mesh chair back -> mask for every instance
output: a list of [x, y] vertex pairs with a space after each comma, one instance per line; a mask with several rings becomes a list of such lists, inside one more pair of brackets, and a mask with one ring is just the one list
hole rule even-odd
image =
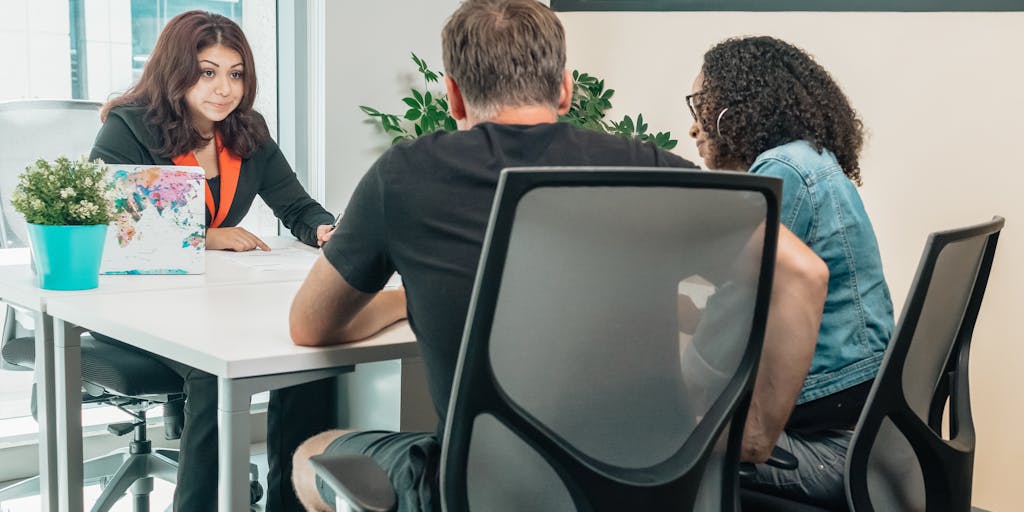
[[[441, 486], [446, 510], [693, 510], [697, 505], [701, 480], [713, 452], [718, 459], [702, 487], [710, 510], [724, 510], [720, 496], [732, 499], [739, 438], [763, 336], [777, 236], [779, 184], [776, 180], [748, 175], [642, 169], [555, 169], [506, 169], [499, 182], [468, 317], [443, 443]], [[683, 331], [690, 303], [704, 308], [693, 336]]]
[[[999, 233], [1005, 221], [997, 216], [990, 223], [932, 234], [929, 238], [898, 327], [888, 348], [851, 444], [847, 465], [847, 493], [851, 508], [856, 511], [968, 511], [970, 506], [975, 438], [968, 393], [968, 357], [971, 338], [991, 267]], [[947, 396], [949, 400], [950, 427], [948, 440], [942, 437], [941, 419]]]
[[0, 196], [3, 204], [0, 213], [0, 247], [4, 248], [28, 246], [23, 217], [13, 209], [9, 200], [16, 184], [18, 175], [40, 158], [51, 160], [62, 155], [74, 160], [89, 154], [101, 125], [99, 114], [101, 103], [88, 101], [68, 100], [17, 100], [0, 102]]

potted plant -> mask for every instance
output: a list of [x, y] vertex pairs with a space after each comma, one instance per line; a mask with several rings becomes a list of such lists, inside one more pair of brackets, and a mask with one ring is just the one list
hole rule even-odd
[[51, 290], [79, 290], [96, 288], [108, 223], [112, 220], [112, 205], [107, 196], [107, 182], [103, 161], [88, 162], [84, 157], [76, 162], [60, 156], [53, 163], [40, 158], [21, 174], [11, 199], [12, 206], [26, 218], [28, 236], [39, 287]]
[[[569, 112], [559, 120], [585, 128], [651, 143], [665, 150], [672, 150], [679, 142], [671, 137], [670, 132], [650, 133], [641, 113], [634, 119], [626, 114], [620, 121], [606, 120], [606, 112], [613, 107], [610, 101], [615, 91], [605, 88], [604, 80], [580, 71], [573, 71], [573, 100]], [[456, 131], [456, 123], [449, 113], [446, 95], [440, 91], [429, 92], [430, 83], [437, 84], [443, 73], [431, 70], [424, 60], [412, 53], [412, 59], [424, 81], [424, 91], [411, 89], [411, 96], [401, 98], [407, 108], [404, 115], [389, 114], [368, 106], [359, 106], [363, 112], [380, 125], [384, 132], [392, 136], [392, 144], [438, 130]]]

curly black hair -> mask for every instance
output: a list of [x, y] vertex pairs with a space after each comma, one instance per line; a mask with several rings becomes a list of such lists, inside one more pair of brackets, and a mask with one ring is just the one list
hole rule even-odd
[[704, 56], [702, 85], [695, 102], [697, 114], [708, 138], [709, 148], [720, 162], [727, 162], [748, 168], [762, 152], [794, 140], [807, 140], [818, 150], [827, 149], [835, 155], [845, 174], [857, 185], [861, 184], [859, 156], [863, 143], [863, 124], [840, 88], [828, 73], [804, 51], [786, 42], [771, 37], [761, 36], [728, 39], [711, 48]]

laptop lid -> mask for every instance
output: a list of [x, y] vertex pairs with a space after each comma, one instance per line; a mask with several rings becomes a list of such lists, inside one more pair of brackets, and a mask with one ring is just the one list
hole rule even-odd
[[108, 164], [109, 190], [116, 214], [108, 230], [101, 268], [103, 274], [202, 274], [205, 266], [205, 174], [200, 166], [140, 166]]

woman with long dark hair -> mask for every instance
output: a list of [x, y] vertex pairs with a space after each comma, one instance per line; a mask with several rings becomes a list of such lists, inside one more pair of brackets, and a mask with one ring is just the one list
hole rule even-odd
[[[206, 248], [241, 251], [256, 249], [270, 250], [257, 236], [238, 226], [258, 194], [298, 239], [312, 246], [321, 245], [330, 235], [333, 216], [307, 194], [271, 136], [264, 120], [253, 108], [257, 85], [252, 51], [240, 27], [225, 16], [191, 10], [172, 18], [163, 30], [137, 84], [105, 105], [101, 113], [104, 123], [89, 159], [101, 158], [111, 164], [202, 166], [206, 177]], [[185, 379], [185, 425], [181, 437], [181, 455], [174, 501], [175, 510], [190, 511], [216, 510], [217, 464], [217, 385], [214, 376], [169, 360], [163, 361]], [[269, 464], [267, 510], [301, 510], [288, 478], [291, 472], [291, 454], [301, 441], [333, 424], [331, 383], [323, 381], [272, 392], [268, 413], [268, 454]]]
[[789, 417], [776, 444], [794, 454], [801, 464], [795, 472], [758, 464], [757, 476], [743, 484], [841, 509], [846, 506], [843, 477], [847, 446], [893, 330], [892, 302], [883, 272], [875, 233], [856, 188], [861, 183], [860, 152], [864, 141], [862, 123], [837, 83], [809, 54], [790, 44], [768, 36], [728, 39], [708, 50], [687, 102], [694, 121], [690, 132], [707, 167], [777, 177], [783, 181], [781, 221], [822, 259], [829, 268], [829, 284], [817, 342], [807, 374], [792, 411], [779, 411]]

